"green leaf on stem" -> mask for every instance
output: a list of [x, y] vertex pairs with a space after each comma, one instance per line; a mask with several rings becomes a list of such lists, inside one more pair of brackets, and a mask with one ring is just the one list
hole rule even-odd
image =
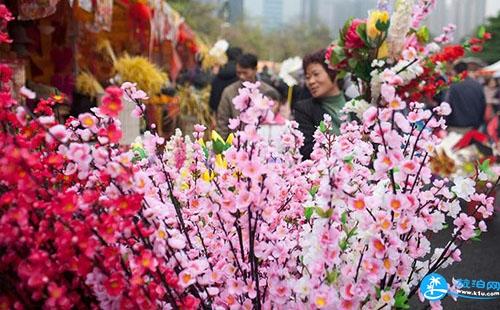
[[314, 186], [313, 185], [309, 191], [309, 194], [314, 198], [319, 189], [319, 186], [317, 185]]
[[343, 158], [343, 161], [346, 163], [351, 164], [354, 158], [354, 155], [350, 154], [352, 155], [349, 155]]
[[426, 43], [429, 42], [430, 38], [430, 33], [429, 29], [425, 26], [422, 26], [417, 30], [416, 34], [418, 41], [422, 43]]
[[314, 208], [312, 207], [308, 207], [304, 209], [304, 214], [306, 219], [309, 220], [312, 216], [314, 212]]
[[339, 248], [343, 251], [345, 251], [346, 250], [348, 245], [347, 238], [342, 239], [339, 243]]
[[341, 218], [341, 223], [344, 225], [346, 225], [347, 221], [347, 213], [346, 211], [342, 213]]
[[333, 209], [329, 209], [326, 211], [318, 207], [316, 207], [315, 210], [318, 215], [322, 218], [329, 218], [331, 217], [333, 213]]
[[393, 305], [397, 308], [395, 309], [409, 309], [410, 307], [408, 304], [408, 297], [403, 289], [398, 289], [394, 297], [395, 304]]
[[332, 270], [331, 272], [327, 271], [326, 277], [326, 281], [328, 285], [330, 285], [336, 282], [340, 273], [336, 270]]
[[479, 237], [481, 236], [482, 232], [481, 230], [477, 228], [477, 229], [474, 230], [475, 234], [474, 237], [471, 238], [471, 240], [476, 241], [481, 241], [481, 239]]
[[383, 22], [379, 20], [378, 19], [375, 25], [377, 30], [381, 31], [379, 32], [384, 32], [388, 30], [390, 23], [391, 22]]
[[321, 121], [319, 127], [321, 133], [325, 133], [327, 130], [326, 126], [324, 122], [325, 121]]
[[484, 25], [481, 25], [478, 30], [477, 35], [477, 36], [479, 39], [483, 39], [485, 34], [486, 30]]
[[225, 149], [225, 143], [223, 141], [219, 140], [215, 140], [213, 143], [213, 148], [215, 153], [217, 154], [221, 154]]
[[478, 164], [479, 171], [486, 173], [490, 170], [490, 159], [487, 159], [485, 160], [481, 163]]
[[205, 156], [205, 158], [208, 158], [209, 156], [209, 151], [207, 147], [205, 146], [202, 147], [203, 151], [203, 152]]
[[356, 32], [363, 42], [367, 45], [369, 45], [367, 35], [366, 23], [361, 23], [363, 24], [359, 24], [356, 29]]

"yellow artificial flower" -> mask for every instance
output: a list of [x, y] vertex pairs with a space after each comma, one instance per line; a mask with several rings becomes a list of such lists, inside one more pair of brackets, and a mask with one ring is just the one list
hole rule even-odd
[[387, 40], [384, 40], [384, 41], [379, 48], [378, 51], [377, 55], [377, 59], [387, 58], [389, 53], [388, 47]]
[[181, 176], [183, 179], [187, 178], [189, 174], [187, 169], [186, 168], [182, 168], [180, 171]]
[[214, 130], [212, 130], [212, 140], [215, 141], [220, 140], [220, 141], [224, 142], [224, 139]]
[[225, 169], [227, 169], [227, 161], [223, 158], [222, 154], [217, 154], [215, 158], [215, 165], [218, 167]]
[[227, 138], [226, 140], [226, 144], [232, 144], [232, 142], [234, 138], [234, 137], [233, 133], [230, 133]]
[[376, 28], [377, 21], [379, 21], [382, 23], [387, 23], [389, 20], [389, 13], [386, 11], [376, 10], [372, 10], [374, 11], [370, 11], [367, 21], [367, 37], [373, 40], [374, 39], [382, 33]]
[[214, 179], [214, 173], [209, 170], [206, 170], [201, 176], [201, 177], [204, 181], [209, 182], [213, 179]]
[[204, 138], [200, 138], [198, 141], [198, 142], [202, 147], [206, 147], [205, 143], [203, 139]]

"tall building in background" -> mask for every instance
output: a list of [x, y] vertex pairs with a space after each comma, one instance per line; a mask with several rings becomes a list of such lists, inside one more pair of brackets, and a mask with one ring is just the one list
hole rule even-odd
[[235, 23], [239, 21], [243, 18], [244, 10], [243, 4], [245, 0], [198, 0], [199, 2], [204, 3], [209, 3], [213, 5], [217, 8], [217, 15], [223, 19], [227, 22], [231, 23]]
[[[376, 8], [377, 0], [241, 0], [243, 4], [243, 15], [250, 20], [262, 26], [265, 31], [273, 30], [290, 24], [305, 23], [312, 26], [322, 24], [328, 27], [335, 38], [339, 30], [349, 17], [366, 18], [369, 10]], [[457, 26], [455, 37], [457, 41], [471, 34], [477, 26], [485, 22], [487, 0], [437, 0], [435, 10], [429, 15], [424, 23], [428, 26], [432, 35], [440, 35], [443, 27], [451, 23]]]
[[265, 0], [262, 5], [263, 9], [263, 29], [266, 31], [270, 31], [278, 29], [283, 26], [283, 0]]
[[243, 0], [227, 0], [228, 5], [229, 9], [229, 15], [227, 21], [230, 23], [235, 23], [239, 21], [243, 18], [244, 14]]

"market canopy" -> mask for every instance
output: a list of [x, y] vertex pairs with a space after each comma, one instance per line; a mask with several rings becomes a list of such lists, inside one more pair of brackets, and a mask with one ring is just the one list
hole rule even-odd
[[482, 71], [486, 73], [493, 73], [500, 72], [500, 60], [496, 62], [495, 63], [483, 68]]

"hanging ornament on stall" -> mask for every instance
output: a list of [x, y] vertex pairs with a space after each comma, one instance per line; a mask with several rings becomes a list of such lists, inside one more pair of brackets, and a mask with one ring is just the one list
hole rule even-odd
[[100, 31], [104, 30], [105, 31], [111, 31], [112, 20], [113, 10], [113, 0], [96, 0], [96, 5], [94, 17], [94, 27]]
[[151, 10], [147, 4], [141, 1], [130, 2], [129, 9], [130, 25], [135, 39], [139, 41], [142, 47], [147, 48], [148, 44], [150, 25], [151, 15], [152, 17]]
[[40, 19], [46, 17], [55, 13], [57, 5], [60, 0], [18, 0], [18, 20], [27, 20]]

